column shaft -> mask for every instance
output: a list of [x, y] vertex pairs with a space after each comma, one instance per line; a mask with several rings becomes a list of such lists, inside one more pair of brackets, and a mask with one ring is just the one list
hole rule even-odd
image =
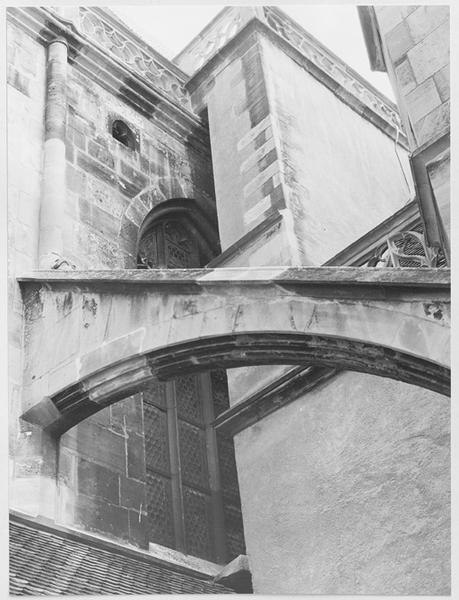
[[56, 268], [62, 255], [63, 247], [62, 226], [64, 215], [66, 184], [65, 132], [67, 103], [66, 94], [67, 64], [67, 42], [61, 37], [51, 42], [48, 48], [46, 104], [45, 113], [45, 136], [42, 193], [40, 216], [39, 249], [39, 269], [45, 269]]

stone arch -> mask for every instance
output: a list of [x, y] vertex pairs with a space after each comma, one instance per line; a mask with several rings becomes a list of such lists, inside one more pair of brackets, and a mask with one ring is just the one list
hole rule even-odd
[[218, 228], [215, 204], [211, 198], [200, 192], [191, 184], [185, 183], [176, 177], [157, 177], [155, 183], [147, 187], [132, 199], [121, 218], [119, 232], [119, 236], [125, 251], [124, 268], [135, 268], [136, 262], [136, 252], [140, 231], [148, 220], [162, 211], [169, 210], [180, 211], [194, 222], [201, 222], [200, 228], [205, 228], [207, 238], [215, 248], [215, 253], [218, 253]]
[[263, 333], [244, 333], [194, 340], [160, 348], [142, 355], [133, 356], [108, 366], [55, 394], [47, 402], [47, 417], [53, 412], [53, 419], [44, 427], [54, 433], [60, 435], [95, 412], [140, 391], [152, 381], [157, 379], [164, 380], [189, 373], [194, 373], [216, 368], [232, 368], [252, 366], [286, 364], [323, 366], [377, 375], [394, 379], [429, 389], [449, 396], [450, 372], [448, 367], [423, 358], [371, 343], [332, 336], [322, 336], [299, 333], [267, 332]]
[[138, 234], [136, 250], [137, 256], [139, 243], [142, 237], [154, 223], [164, 219], [176, 218], [183, 222], [190, 234], [195, 237], [205, 259], [206, 263], [211, 261], [220, 251], [219, 239], [214, 225], [208, 217], [199, 207], [194, 199], [176, 198], [161, 203], [153, 208], [145, 217], [139, 229]]
[[[376, 374], [424, 387], [447, 395], [449, 391], [449, 302], [442, 288], [415, 291], [400, 277], [406, 290], [402, 293], [392, 286], [395, 273], [387, 273], [392, 279], [386, 290], [373, 287], [363, 293], [354, 283], [336, 284], [327, 292], [321, 285], [314, 289], [310, 279], [298, 287], [298, 269], [283, 285], [279, 278], [267, 283], [243, 280], [238, 281], [235, 274], [222, 270], [233, 286], [223, 285], [213, 270], [190, 270], [185, 277], [161, 271], [139, 271], [118, 284], [116, 307], [112, 301], [113, 278], [108, 277], [106, 284], [94, 280], [92, 292], [89, 278], [80, 284], [80, 291], [76, 291], [75, 280], [71, 280], [73, 305], [90, 304], [95, 309], [86, 317], [76, 309], [60, 320], [60, 330], [82, 327], [78, 355], [60, 368], [58, 378], [51, 373], [47, 378], [48, 399], [35, 405], [23, 417], [57, 431], [63, 431], [105, 406], [132, 394], [152, 378], [167, 379], [181, 373], [212, 369], [274, 364], [319, 365]], [[41, 300], [46, 314], [52, 320], [60, 303], [58, 296], [68, 294], [61, 282], [72, 275], [58, 274], [60, 282], [54, 290], [49, 284], [42, 289]], [[358, 276], [358, 270], [346, 275], [349, 283]], [[31, 384], [32, 404], [38, 393]], [[382, 280], [383, 272], [367, 275]], [[429, 274], [422, 271], [417, 277], [428, 279]], [[41, 349], [47, 343], [42, 338]]]

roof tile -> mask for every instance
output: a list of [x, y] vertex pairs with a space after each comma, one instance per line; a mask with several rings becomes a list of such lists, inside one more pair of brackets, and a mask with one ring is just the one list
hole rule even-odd
[[181, 573], [162, 565], [139, 558], [139, 560], [91, 545], [84, 540], [78, 541], [65, 538], [58, 530], [55, 534], [22, 523], [10, 522], [10, 595], [103, 594], [199, 593], [207, 594], [233, 593], [229, 589], [193, 574]]

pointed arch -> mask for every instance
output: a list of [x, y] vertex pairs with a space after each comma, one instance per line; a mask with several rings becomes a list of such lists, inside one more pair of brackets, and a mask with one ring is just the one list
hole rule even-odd
[[158, 177], [155, 183], [144, 189], [132, 199], [121, 218], [119, 232], [119, 236], [122, 240], [125, 251], [125, 257], [124, 268], [135, 268], [136, 262], [138, 242], [146, 227], [150, 226], [153, 220], [164, 216], [168, 213], [185, 218], [204, 244], [208, 246], [208, 250], [215, 256], [219, 253], [219, 242], [217, 217], [215, 203], [212, 198], [198, 191], [194, 186], [186, 184], [176, 177]]

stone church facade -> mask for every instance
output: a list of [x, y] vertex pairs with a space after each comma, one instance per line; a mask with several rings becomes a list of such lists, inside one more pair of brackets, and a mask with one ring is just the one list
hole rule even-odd
[[227, 7], [171, 62], [141, 40], [109, 10], [95, 7], [8, 8], [8, 107], [10, 554], [11, 594], [154, 593], [448, 594], [450, 586], [449, 509], [449, 264], [449, 14], [447, 6], [358, 7], [372, 69], [387, 71], [396, 94], [398, 107], [276, 7]]

